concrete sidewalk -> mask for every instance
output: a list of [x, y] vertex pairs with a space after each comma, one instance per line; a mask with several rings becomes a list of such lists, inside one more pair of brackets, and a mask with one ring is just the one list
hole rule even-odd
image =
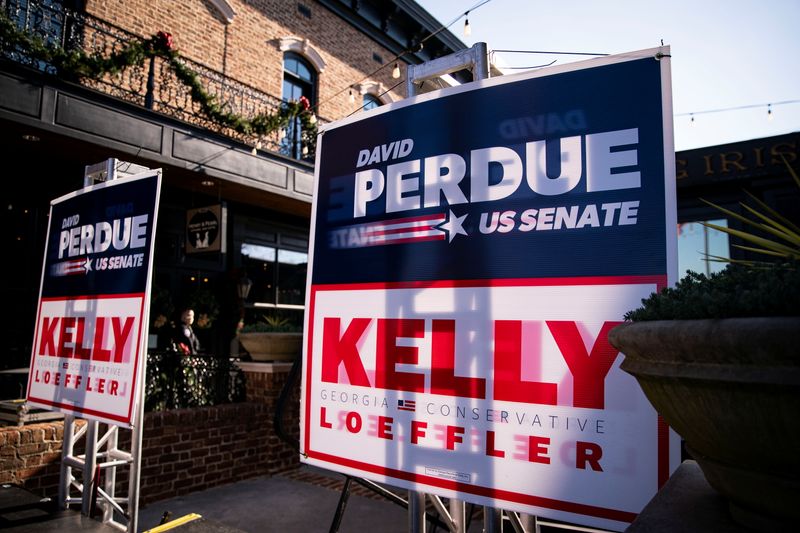
[[[246, 532], [257, 533], [328, 532], [335, 515], [344, 476], [302, 464], [299, 470], [270, 477], [256, 478], [150, 504], [139, 511], [139, 532], [157, 526], [166, 511], [175, 519], [190, 513], [198, 513], [206, 520]], [[404, 508], [385, 499], [365, 496], [373, 493], [351, 483], [351, 491], [339, 531], [363, 533], [369, 531], [404, 533], [408, 531], [407, 512]], [[174, 529], [178, 533], [181, 527]]]

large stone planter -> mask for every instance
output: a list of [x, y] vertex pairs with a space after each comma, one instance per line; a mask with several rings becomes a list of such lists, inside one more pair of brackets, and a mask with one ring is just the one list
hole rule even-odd
[[299, 333], [275, 332], [248, 332], [238, 334], [239, 341], [254, 361], [293, 361], [301, 355], [303, 334]]
[[800, 318], [772, 318], [670, 321], [626, 323], [609, 332], [609, 342], [626, 356], [621, 368], [635, 377], [649, 400], [666, 421], [683, 437], [689, 451], [699, 464], [710, 484], [728, 499], [733, 517], [745, 525], [764, 531], [779, 531], [800, 520]]

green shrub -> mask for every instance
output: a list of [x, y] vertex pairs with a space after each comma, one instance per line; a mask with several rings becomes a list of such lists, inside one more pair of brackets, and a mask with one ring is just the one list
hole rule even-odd
[[259, 321], [251, 324], [244, 325], [240, 331], [244, 333], [253, 332], [302, 332], [302, 326], [292, 319], [292, 317], [275, 314], [270, 315], [263, 315]]
[[[745, 231], [706, 223], [702, 224], [743, 240], [747, 245], [733, 244], [737, 248], [766, 256], [767, 261], [744, 261], [708, 255], [707, 259], [729, 263], [725, 270], [708, 276], [689, 271], [673, 288], [667, 288], [642, 300], [643, 306], [626, 314], [624, 319], [633, 321], [751, 317], [799, 316], [800, 312], [800, 228], [789, 219], [745, 191], [755, 207], [740, 201], [744, 216], [707, 201], [702, 201], [754, 231]], [[784, 157], [784, 162], [795, 184], [800, 188], [800, 177]]]
[[800, 312], [800, 263], [794, 262], [760, 268], [749, 268], [743, 265], [730, 264], [722, 271], [708, 276], [689, 271], [673, 288], [667, 288], [642, 300], [643, 307], [627, 312], [624, 319], [635, 321], [655, 320], [785, 316], [798, 316]]

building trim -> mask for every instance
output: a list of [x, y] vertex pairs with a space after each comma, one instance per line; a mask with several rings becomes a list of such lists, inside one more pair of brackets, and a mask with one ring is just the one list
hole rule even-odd
[[236, 13], [230, 5], [226, 0], [209, 0], [209, 2], [220, 14], [225, 19], [227, 24], [230, 24], [233, 20]]
[[371, 81], [367, 81], [356, 85], [353, 87], [362, 95], [369, 94], [375, 97], [384, 104], [393, 102], [394, 101], [390, 93], [385, 91], [387, 90], [382, 83]]
[[310, 43], [308, 39], [302, 39], [294, 36], [285, 37], [278, 40], [278, 49], [283, 52], [292, 51], [302, 55], [308, 59], [314, 66], [318, 73], [322, 73], [326, 67], [326, 63], [320, 54]]
[[[390, 17], [393, 21], [404, 21], [413, 23], [415, 28], [401, 27], [403, 40], [393, 36], [388, 26], [383, 28], [365, 17], [362, 12], [363, 7], [357, 2], [352, 3], [341, 0], [318, 0], [322, 5], [351, 25], [394, 54], [400, 56], [399, 59], [410, 64], [418, 64], [435, 58], [432, 54], [434, 49], [441, 49], [443, 56], [468, 47], [448, 30], [444, 29], [426, 43], [424, 49], [418, 49], [410, 53], [404, 53], [419, 40], [433, 33], [441, 27], [441, 23], [414, 2], [402, 0], [393, 0], [385, 3], [383, 10], [392, 13]], [[374, 2], [375, 5], [384, 5], [380, 2]]]

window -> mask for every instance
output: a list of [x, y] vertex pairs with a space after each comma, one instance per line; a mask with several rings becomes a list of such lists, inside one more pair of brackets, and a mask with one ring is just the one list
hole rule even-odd
[[366, 92], [363, 96], [363, 102], [362, 109], [366, 111], [372, 109], [376, 108], [382, 105], [382, 102], [375, 96]]
[[[678, 223], [678, 256], [679, 268], [678, 275], [680, 279], [689, 270], [707, 275], [725, 269], [726, 263], [712, 260], [709, 256], [730, 257], [728, 235], [720, 231], [707, 228], [699, 222]], [[716, 225], [727, 227], [727, 220], [723, 219], [705, 221]]]
[[[284, 70], [282, 96], [283, 101], [298, 101], [302, 95], [307, 98], [313, 108], [316, 104], [316, 79], [317, 75], [311, 64], [300, 55], [294, 52], [285, 52], [284, 57]], [[286, 133], [281, 146], [281, 153], [296, 159], [303, 159], [302, 132], [300, 118], [294, 118], [287, 127]]]
[[270, 307], [304, 306], [305, 301], [305, 287], [308, 257], [306, 252], [295, 251], [262, 244], [248, 243], [241, 243], [242, 265], [253, 284], [248, 297], [248, 303]]

